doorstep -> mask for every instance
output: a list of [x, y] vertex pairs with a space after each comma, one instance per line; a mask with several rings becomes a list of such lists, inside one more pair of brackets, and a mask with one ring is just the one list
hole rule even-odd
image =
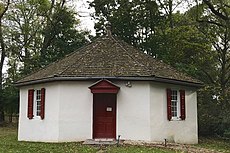
[[90, 145], [113, 145], [117, 144], [117, 140], [113, 139], [108, 139], [102, 138], [104, 139], [88, 139], [83, 142], [83, 144]]

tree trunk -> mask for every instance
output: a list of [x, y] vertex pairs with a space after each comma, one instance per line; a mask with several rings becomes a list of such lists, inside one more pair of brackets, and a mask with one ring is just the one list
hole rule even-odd
[[9, 123], [12, 123], [13, 114], [11, 112], [9, 115]]
[[2, 85], [3, 81], [3, 66], [6, 54], [5, 51], [5, 46], [3, 38], [2, 29], [2, 23], [0, 19], [0, 40], [1, 52], [0, 67], [0, 122], [1, 124], [4, 120], [4, 113], [3, 109], [4, 111], [3, 105], [4, 107], [3, 102], [3, 94], [2, 96], [3, 90], [3, 85], [2, 87], [3, 83]]
[[173, 21], [172, 14], [173, 12], [172, 7], [173, 3], [172, 5], [172, 0], [169, 0], [169, 16], [170, 28], [173, 29]]
[[2, 25], [2, 19], [4, 15], [8, 9], [8, 8], [10, 4], [10, 0], [8, 0], [6, 4], [6, 7], [5, 7], [0, 15], [0, 43], [1, 49], [0, 56], [1, 54], [0, 65], [0, 122], [1, 124], [4, 120], [4, 110], [2, 90], [3, 88], [2, 84], [3, 82], [3, 66], [6, 55], [6, 51], [5, 44], [3, 36]]

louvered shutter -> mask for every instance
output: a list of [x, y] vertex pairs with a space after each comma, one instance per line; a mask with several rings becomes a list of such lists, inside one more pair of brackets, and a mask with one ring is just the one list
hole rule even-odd
[[186, 115], [185, 108], [185, 90], [180, 90], [180, 99], [181, 113], [181, 120], [185, 120]]
[[171, 104], [171, 93], [172, 93], [171, 89], [166, 89], [167, 97], [167, 117], [169, 121], [170, 121], [172, 117]]
[[45, 88], [42, 88], [41, 91], [41, 108], [40, 115], [41, 119], [44, 119], [45, 115]]
[[34, 89], [29, 89], [28, 92], [28, 108], [27, 117], [30, 119], [34, 118], [33, 117], [33, 108], [34, 94]]

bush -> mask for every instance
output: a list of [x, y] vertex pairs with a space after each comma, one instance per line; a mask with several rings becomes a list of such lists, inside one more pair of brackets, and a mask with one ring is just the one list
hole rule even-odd
[[230, 128], [226, 130], [225, 131], [223, 135], [224, 137], [229, 138], [230, 138]]

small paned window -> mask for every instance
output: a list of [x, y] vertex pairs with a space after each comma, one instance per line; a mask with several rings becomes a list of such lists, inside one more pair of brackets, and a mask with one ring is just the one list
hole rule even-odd
[[36, 112], [36, 116], [40, 116], [41, 110], [41, 90], [36, 90], [36, 99], [35, 103], [36, 109], [35, 108]]
[[42, 89], [29, 89], [28, 92], [28, 103], [27, 116], [29, 119], [33, 119], [35, 117], [37, 118], [38, 117], [43, 120], [45, 116], [45, 90], [46, 92], [45, 88], [40, 88]]
[[179, 117], [180, 111], [180, 96], [179, 98], [180, 94], [179, 96], [179, 91], [175, 90], [172, 90], [171, 93], [171, 109], [172, 119], [179, 119], [180, 115]]
[[35, 112], [36, 116], [40, 116], [41, 108], [41, 90], [34, 90], [36, 91], [35, 94], [35, 98], [36, 96], [35, 101]]
[[166, 89], [167, 101], [167, 118], [169, 121], [176, 120], [185, 120], [186, 116], [185, 98], [185, 90], [177, 90], [168, 88]]

